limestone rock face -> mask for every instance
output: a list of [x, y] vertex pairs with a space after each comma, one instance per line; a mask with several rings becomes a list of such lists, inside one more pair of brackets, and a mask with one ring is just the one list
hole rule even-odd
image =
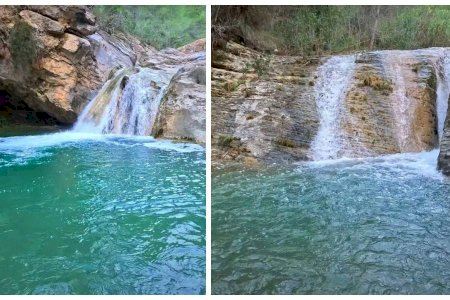
[[357, 55], [354, 75], [346, 95], [341, 120], [341, 125], [343, 132], [343, 149], [344, 155], [349, 157], [372, 156], [394, 153], [427, 151], [437, 147], [438, 143], [436, 104], [436, 66], [440, 56], [439, 51], [427, 50], [417, 50], [415, 51], [381, 51]]
[[206, 49], [206, 39], [199, 39], [187, 45], [178, 48], [179, 51], [187, 54], [189, 53], [204, 52]]
[[[192, 52], [185, 54], [178, 53], [170, 59], [170, 55], [164, 54], [159, 60], [173, 63], [178, 70], [167, 90], [164, 98], [161, 102], [158, 115], [152, 130], [152, 136], [190, 141], [194, 141], [205, 145], [206, 141], [205, 133], [206, 127], [206, 80], [205, 53], [201, 51], [196, 53]], [[156, 56], [152, 56], [153, 60]]]
[[[450, 109], [448, 109], [445, 123], [444, 130], [440, 143], [440, 150], [438, 160], [438, 167], [442, 172], [444, 174], [448, 176], [450, 176]], [[450, 96], [448, 102], [450, 108]]]
[[305, 60], [301, 57], [289, 56], [268, 56], [230, 41], [224, 48], [215, 50], [213, 56], [212, 83], [212, 127], [213, 161], [228, 160], [249, 161], [248, 157], [266, 161], [288, 161], [308, 159], [308, 152], [311, 142], [319, 126], [314, 94], [314, 78], [318, 62]]
[[[90, 41], [90, 35], [96, 31], [95, 18], [86, 7], [80, 6], [0, 6], [0, 34], [1, 48], [4, 54], [0, 58], [0, 88], [7, 91], [14, 98], [24, 102], [32, 109], [40, 112], [44, 112], [55, 118], [62, 123], [70, 124], [76, 121], [77, 115], [99, 87], [106, 76], [109, 70], [121, 64], [132, 63], [127, 53], [122, 52], [116, 55], [116, 60], [101, 68], [102, 55]], [[33, 47], [35, 47], [37, 54], [34, 61], [29, 62], [21, 68], [17, 68], [18, 62], [14, 60], [11, 47], [12, 34], [17, 26], [25, 26], [24, 23], [30, 27]]]
[[19, 14], [22, 19], [28, 24], [35, 29], [54, 35], [58, 36], [63, 34], [65, 29], [60, 23], [40, 14], [29, 10], [22, 10]]
[[[277, 162], [313, 159], [311, 146], [318, 133], [320, 122], [316, 100], [320, 91], [314, 89], [319, 75], [318, 68], [329, 57], [308, 60], [294, 56], [267, 55], [232, 42], [223, 42], [218, 49], [214, 49], [212, 60], [212, 127], [213, 161], [231, 160], [244, 161], [246, 157], [253, 157], [260, 161]], [[445, 54], [446, 48], [431, 48], [407, 51], [380, 51], [355, 54], [353, 70], [340, 102], [336, 124], [340, 147], [338, 157], [363, 157], [404, 152], [428, 151], [438, 147], [439, 141], [438, 131], [437, 84]], [[441, 156], [450, 155], [444, 134]], [[447, 128], [446, 136], [450, 134]]]

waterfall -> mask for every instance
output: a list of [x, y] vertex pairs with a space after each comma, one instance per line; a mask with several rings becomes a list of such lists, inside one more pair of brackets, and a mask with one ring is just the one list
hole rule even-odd
[[145, 68], [130, 68], [117, 71], [112, 78], [107, 81], [96, 95], [83, 110], [74, 127], [73, 131], [96, 133], [108, 133], [138, 135], [149, 135], [158, 112], [159, 106], [162, 99], [171, 80], [178, 70], [174, 69], [166, 70], [161, 70]]
[[437, 95], [436, 104], [438, 127], [439, 140], [441, 140], [444, 129], [445, 120], [446, 118], [450, 93], [450, 50], [443, 50], [442, 56], [440, 58], [438, 65], [436, 66], [437, 80], [437, 86], [436, 91]]
[[414, 102], [407, 94], [407, 87], [406, 83], [407, 79], [405, 73], [409, 71], [405, 69], [402, 63], [410, 59], [411, 55], [407, 52], [395, 50], [388, 50], [386, 51], [380, 51], [382, 63], [387, 76], [392, 79], [393, 86], [393, 90], [390, 96], [392, 103], [392, 110], [395, 117], [394, 122], [396, 126], [396, 131], [395, 131], [400, 152], [404, 152], [409, 149], [405, 152], [409, 152], [412, 146], [411, 137], [413, 135], [412, 130], [412, 117], [414, 113]]
[[[450, 48], [430, 48], [414, 50], [387, 50], [372, 52], [369, 62], [371, 70], [367, 71], [364, 62], [356, 67], [354, 56], [333, 56], [318, 67], [318, 77], [315, 87], [316, 106], [320, 122], [318, 132], [311, 144], [310, 152], [313, 160], [326, 160], [346, 157], [357, 157], [398, 152], [418, 152], [431, 149], [437, 140], [433, 138], [435, 128], [440, 141], [442, 136], [447, 113], [450, 90]], [[357, 81], [360, 73], [366, 74], [371, 72], [377, 74], [387, 82], [391, 82], [391, 90], [385, 93], [378, 91], [370, 96], [370, 101], [350, 97], [351, 102], [346, 102], [347, 91], [356, 89], [360, 93], [367, 95], [375, 89]], [[433, 78], [433, 73], [436, 74], [436, 103], [421, 102], [420, 94], [427, 85], [425, 81]], [[436, 128], [426, 127], [422, 124], [435, 124]], [[435, 107], [436, 114], [432, 111]]]
[[348, 56], [334, 56], [330, 58], [318, 68], [318, 78], [315, 87], [316, 104], [320, 122], [318, 133], [312, 143], [311, 147], [312, 155], [314, 160], [334, 159], [338, 157], [342, 144], [339, 120], [344, 98], [351, 80], [355, 66], [355, 58], [352, 54]]

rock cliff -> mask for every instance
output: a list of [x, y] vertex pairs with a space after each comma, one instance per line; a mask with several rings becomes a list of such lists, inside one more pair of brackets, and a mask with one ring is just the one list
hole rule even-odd
[[[28, 106], [33, 111], [45, 113], [64, 124], [73, 124], [84, 107], [95, 95], [102, 85], [107, 80], [120, 68], [143, 67], [156, 69], [175, 68], [180, 69], [179, 75], [171, 86], [172, 96], [162, 103], [161, 114], [158, 118], [161, 137], [188, 139], [204, 142], [205, 106], [205, 91], [204, 80], [190, 79], [190, 72], [197, 68], [204, 68], [204, 39], [178, 49], [168, 49], [161, 51], [143, 43], [133, 36], [122, 33], [109, 34], [103, 31], [97, 26], [95, 17], [86, 6], [0, 6], [0, 90], [9, 96], [4, 99]], [[185, 120], [188, 124], [183, 128]]]
[[290, 161], [307, 159], [310, 144], [317, 131], [319, 123], [314, 97], [314, 78], [317, 65], [317, 60], [305, 60], [301, 57], [289, 56], [275, 56], [267, 55], [245, 47], [233, 42], [229, 42], [221, 49], [215, 50], [213, 54], [212, 77], [212, 126], [213, 160], [244, 160], [250, 164], [257, 159], [272, 161]]
[[[234, 160], [252, 164], [261, 161], [273, 162], [306, 160], [313, 159], [312, 146], [320, 128], [321, 123], [317, 99], [323, 91], [318, 88], [319, 67], [331, 57], [310, 60], [295, 56], [269, 55], [253, 50], [233, 42], [223, 42], [213, 50], [212, 65], [212, 127], [213, 161]], [[352, 73], [339, 103], [336, 126], [339, 149], [338, 157], [361, 157], [403, 152], [428, 151], [439, 146], [438, 128], [437, 83], [442, 76], [442, 60], [448, 48], [433, 48], [410, 51], [379, 51], [354, 54]], [[321, 78], [324, 86], [335, 84], [331, 78]], [[449, 129], [442, 140], [448, 139]], [[441, 157], [447, 152], [441, 151]]]
[[96, 32], [94, 16], [84, 7], [20, 6], [0, 6], [0, 15], [1, 54], [0, 63], [0, 88], [8, 92], [15, 100], [25, 102], [31, 109], [48, 113], [62, 123], [73, 123], [86, 100], [102, 82], [102, 73], [97, 69], [92, 45], [87, 36]]

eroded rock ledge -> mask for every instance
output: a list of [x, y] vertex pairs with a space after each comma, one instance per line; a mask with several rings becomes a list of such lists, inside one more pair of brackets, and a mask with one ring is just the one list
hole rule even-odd
[[310, 144], [317, 131], [319, 123], [315, 103], [314, 91], [315, 71], [317, 67], [318, 60], [305, 60], [301, 57], [289, 56], [271, 56], [260, 53], [230, 41], [221, 49], [215, 50], [213, 55], [212, 82], [212, 123], [213, 161], [228, 160], [241, 160], [251, 164], [257, 160], [274, 161], [291, 161], [307, 159]]

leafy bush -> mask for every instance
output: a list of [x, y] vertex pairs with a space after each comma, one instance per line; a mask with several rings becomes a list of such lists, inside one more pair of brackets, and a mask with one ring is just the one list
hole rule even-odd
[[301, 54], [305, 56], [314, 56], [329, 53], [338, 53], [350, 51], [384, 49], [411, 49], [438, 46], [450, 46], [450, 6], [327, 6], [273, 6], [269, 9], [265, 6], [212, 6], [213, 40], [220, 38], [227, 38], [254, 48], [276, 52]]
[[101, 28], [110, 33], [117, 31], [123, 31], [134, 35], [138, 37], [143, 41], [159, 49], [169, 47], [179, 47], [205, 37], [205, 10], [204, 6], [190, 6], [186, 5], [180, 6], [116, 6], [94, 6], [94, 13]]
[[223, 148], [227, 148], [231, 146], [232, 142], [235, 140], [237, 140], [238, 139], [234, 137], [229, 135], [220, 135], [218, 138], [218, 145]]
[[260, 56], [256, 57], [253, 61], [246, 63], [243, 69], [242, 70], [243, 73], [248, 73], [251, 71], [256, 72], [260, 78], [261, 76], [267, 75], [270, 65], [271, 59], [272, 61], [272, 56], [270, 55], [268, 56]]
[[32, 27], [25, 22], [21, 21], [15, 24], [10, 33], [9, 40], [10, 50], [14, 68], [19, 69], [23, 71], [28, 71], [38, 58], [39, 53], [39, 49], [37, 45], [37, 41]]

